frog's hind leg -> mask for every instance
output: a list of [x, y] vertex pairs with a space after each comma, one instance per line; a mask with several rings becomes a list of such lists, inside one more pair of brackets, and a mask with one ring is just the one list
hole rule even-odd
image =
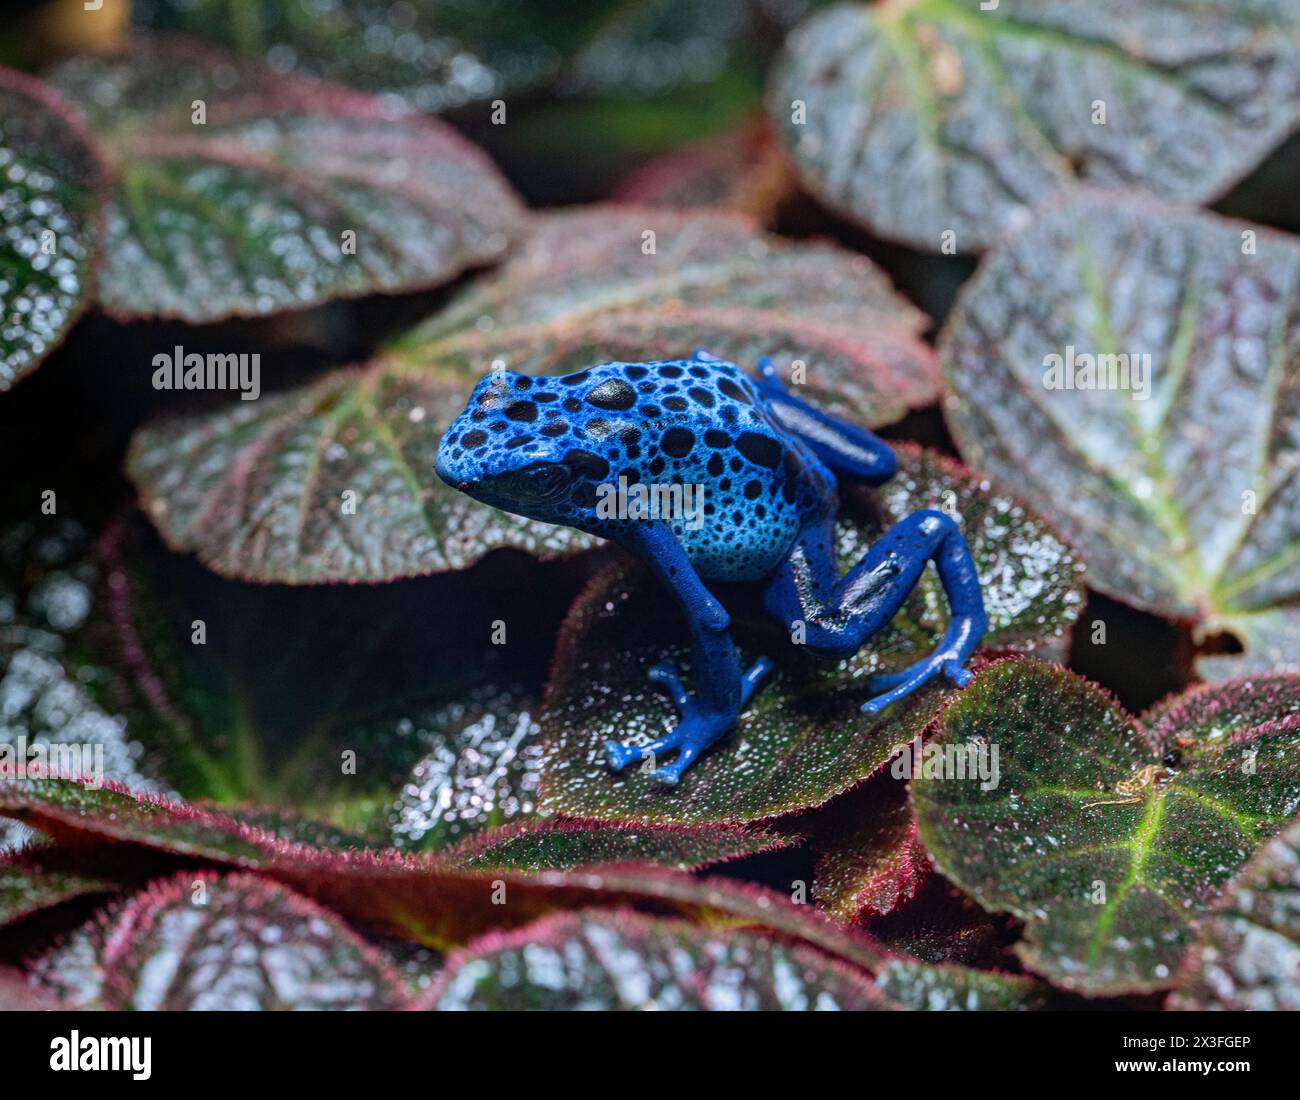
[[765, 356], [758, 361], [756, 383], [784, 428], [802, 439], [823, 463], [837, 475], [860, 480], [872, 485], [882, 484], [894, 475], [897, 465], [894, 454], [885, 442], [868, 430], [834, 417], [791, 394], [780, 378], [770, 358]]
[[804, 642], [815, 651], [833, 657], [849, 656], [893, 618], [918, 581], [928, 561], [934, 561], [951, 609], [951, 620], [934, 653], [899, 673], [872, 678], [867, 688], [885, 692], [862, 705], [863, 712], [875, 713], [940, 674], [961, 687], [972, 677], [963, 666], [988, 626], [974, 561], [956, 523], [941, 511], [925, 510], [909, 515], [885, 533], [844, 577], [838, 577], [833, 556], [834, 521], [825, 520], [802, 531], [789, 556], [773, 576], [765, 592], [765, 607], [795, 633], [801, 623]]

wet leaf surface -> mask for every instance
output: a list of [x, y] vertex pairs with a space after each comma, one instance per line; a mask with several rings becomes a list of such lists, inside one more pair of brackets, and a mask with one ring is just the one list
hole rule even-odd
[[[65, 774], [101, 775], [139, 790], [167, 790], [158, 777], [159, 760], [133, 739], [127, 720], [105, 690], [111, 676], [105, 667], [82, 652], [80, 643], [95, 606], [95, 573], [84, 528], [74, 521], [55, 518], [17, 522], [0, 533], [0, 760], [16, 766], [21, 760]], [[31, 835], [22, 825], [0, 826], [0, 850], [23, 845]]]
[[1300, 822], [1295, 822], [1273, 839], [1234, 877], [1205, 921], [1185, 965], [1170, 1006], [1183, 1010], [1300, 1011]]
[[[140, 517], [125, 517], [102, 536], [88, 584], [93, 594], [91, 628], [78, 638], [70, 675], [92, 671], [93, 698], [113, 715], [118, 732], [177, 792], [193, 800], [278, 807], [290, 818], [292, 809], [383, 846], [441, 847], [475, 829], [504, 824], [535, 809], [539, 750], [532, 689], [519, 687], [515, 677], [539, 682], [549, 656], [550, 636], [577, 582], [547, 573], [548, 592], [538, 595], [541, 567], [530, 561], [498, 561], [450, 588], [439, 578], [393, 586], [328, 589], [257, 588], [223, 580], [196, 563], [164, 552]], [[489, 645], [494, 620], [508, 619], [512, 633], [509, 647]]]
[[396, 95], [424, 112], [446, 111], [498, 97], [508, 97], [512, 107], [525, 93], [547, 91], [560, 95], [602, 96], [619, 93], [651, 98], [683, 85], [710, 84], [729, 62], [747, 58], [756, 47], [758, 7], [764, 24], [786, 25], [792, 14], [747, 0], [720, 0], [703, 6], [691, 0], [653, 0], [633, 5], [610, 5], [597, 0], [575, 0], [561, 8], [512, 0], [484, 5], [473, 0], [412, 0], [398, 5], [384, 0], [338, 0], [325, 8], [308, 0], [140, 0], [131, 7], [137, 26], [193, 33], [265, 60], [279, 71], [324, 75], [359, 88]]
[[188, 40], [142, 36], [121, 56], [67, 60], [51, 76], [55, 86], [86, 112], [92, 130], [116, 171], [107, 219], [100, 299], [106, 310], [122, 318], [172, 317], [195, 323], [315, 305], [333, 298], [428, 288], [446, 283], [467, 269], [498, 260], [523, 229], [523, 209], [488, 159], [444, 124], [341, 87], [278, 75], [261, 65]]
[[819, 1011], [885, 1009], [893, 1007], [865, 975], [801, 945], [789, 945], [749, 931], [709, 931], [681, 921], [648, 918], [633, 912], [592, 912], [555, 915], [510, 933], [490, 935], [451, 959], [433, 992], [431, 1007], [441, 1010], [586, 1010]]
[[1034, 1011], [1050, 1007], [1055, 994], [1050, 986], [1030, 976], [989, 972], [952, 965], [931, 965], [912, 960], [890, 959], [876, 973], [876, 981], [882, 991], [905, 1008], [921, 1011]]
[[54, 994], [67, 1006], [151, 1011], [399, 1009], [409, 1006], [406, 987], [378, 953], [329, 912], [281, 886], [253, 876], [184, 871], [112, 907], [37, 963], [32, 980], [38, 990]]
[[419, 0], [398, 6], [384, 0], [347, 0], [324, 7], [302, 0], [144, 0], [131, 6], [137, 26], [196, 34], [263, 61], [277, 70], [331, 78], [365, 90], [398, 94], [421, 111], [438, 112], [512, 91], [520, 92], [555, 77], [561, 59], [554, 43], [560, 30], [576, 31], [582, 24], [572, 17], [544, 21], [531, 17], [525, 5], [495, 5], [491, 15], [462, 0]]
[[552, 819], [536, 823], [525, 823], [475, 835], [444, 853], [449, 863], [469, 869], [522, 871], [559, 870], [607, 864], [649, 863], [688, 871], [793, 845], [794, 839], [763, 830], [718, 826], [700, 827], [636, 825]]
[[[173, 549], [193, 552], [218, 573], [243, 579], [295, 583], [379, 581], [467, 567], [491, 550], [508, 545], [547, 557], [592, 546], [591, 537], [490, 509], [443, 484], [433, 472], [438, 442], [479, 378], [498, 366], [525, 373], [560, 374], [609, 360], [639, 361], [687, 356], [699, 345], [749, 368], [765, 354], [786, 370], [795, 359], [806, 363], [809, 395], [824, 406], [874, 426], [889, 423], [937, 395], [932, 352], [918, 337], [926, 319], [894, 293], [884, 275], [863, 257], [823, 244], [782, 244], [739, 215], [597, 208], [548, 216], [518, 255], [365, 366], [336, 371], [305, 387], [199, 414], [160, 420], [137, 432], [127, 465], [152, 519]], [[654, 254], [642, 249], [653, 232]], [[350, 490], [356, 508], [344, 507]]]
[[510, 693], [488, 691], [448, 705], [429, 723], [425, 738], [432, 742], [430, 749], [409, 773], [388, 813], [388, 833], [395, 847], [421, 851], [436, 851], [460, 842], [472, 843], [476, 835], [534, 817], [540, 778], [541, 740], [532, 700], [515, 698]]
[[24, 75], [0, 67], [0, 392], [8, 389], [58, 345], [90, 300], [99, 250], [98, 235], [104, 175], [79, 116], [52, 89]]
[[[1300, 405], [1300, 247], [1291, 238], [1246, 225], [1115, 195], [1088, 194], [1044, 210], [1025, 231], [987, 257], [946, 325], [940, 353], [949, 387], [944, 410], [965, 458], [1016, 488], [1075, 544], [1089, 567], [1089, 584], [1122, 601], [1165, 616], [1192, 619], [1205, 634], [1221, 629], [1240, 634], [1246, 653], [1207, 659], [1201, 671], [1218, 676], [1300, 668], [1300, 456], [1295, 427]], [[1084, 356], [1132, 356], [1101, 366], [1089, 389]], [[1047, 388], [1060, 356], [1061, 380], [1077, 388]]]
[[[1043, 663], [1012, 660], [988, 667], [943, 711], [927, 749], [927, 763], [911, 784], [922, 840], [940, 870], [989, 910], [1007, 911], [1028, 922], [1018, 953], [1027, 966], [1063, 987], [1094, 995], [1167, 989], [1193, 934], [1193, 924], [1236, 868], [1300, 809], [1300, 682], [1293, 678], [1235, 682], [1165, 705], [1145, 728], [1123, 712], [1107, 693], [1071, 673]], [[998, 784], [987, 789], [956, 771], [958, 755], [969, 761], [970, 747], [998, 753]]]
[[1046, 5], [1030, 0], [1004, 0], [985, 11], [977, 0], [904, 0], [883, 4], [842, 4], [815, 16], [793, 34], [769, 84], [769, 105], [778, 133], [809, 189], [838, 212], [863, 223], [878, 234], [938, 252], [949, 230], [959, 251], [981, 250], [1003, 238], [1044, 195], [1080, 182], [1142, 190], [1196, 204], [1219, 196], [1260, 161], [1300, 123], [1300, 20], [1292, 4], [1270, 0], [1189, 6], [1176, 1], [1069, 0]]
[[[751, 821], [816, 806], [872, 774], [897, 747], [923, 728], [946, 691], [933, 683], [878, 716], [867, 717], [857, 709], [868, 696], [861, 683], [874, 672], [898, 669], [931, 651], [946, 622], [946, 605], [936, 580], [927, 576], [893, 623], [851, 659], [825, 668], [803, 651], [743, 592], [731, 603], [733, 635], [742, 652], [742, 666], [764, 653], [776, 661], [778, 668], [741, 716], [734, 731], [689, 769], [679, 786], [667, 789], [643, 771], [611, 772], [602, 749], [607, 738], [648, 742], [672, 727], [676, 712], [645, 674], [665, 658], [689, 671], [689, 647], [679, 612], [651, 578], [635, 566], [613, 570], [593, 584], [572, 610], [560, 640], [542, 721], [546, 744], [542, 773], [542, 807], [553, 812], [608, 820], [695, 824]], [[880, 492], [883, 521], [866, 494], [854, 494], [843, 511], [838, 551], [842, 571], [858, 561], [879, 530], [915, 510], [946, 505], [959, 519], [980, 572], [990, 624], [987, 647], [1027, 649], [1060, 643], [1080, 604], [1078, 565], [1051, 531], [1009, 496], [984, 486], [958, 465], [911, 447], [900, 447], [901, 474]]]

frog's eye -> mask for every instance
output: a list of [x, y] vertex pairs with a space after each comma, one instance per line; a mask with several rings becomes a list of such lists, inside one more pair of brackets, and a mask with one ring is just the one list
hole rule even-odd
[[571, 470], [563, 463], [539, 463], [518, 471], [516, 475], [516, 490], [534, 499], [546, 499], [556, 495], [568, 487], [572, 478]]

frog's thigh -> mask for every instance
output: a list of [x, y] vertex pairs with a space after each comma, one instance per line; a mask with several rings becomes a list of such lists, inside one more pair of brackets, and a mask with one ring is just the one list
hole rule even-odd
[[916, 584], [928, 561], [935, 560], [955, 614], [966, 613], [968, 602], [982, 611], [978, 586], [965, 544], [953, 520], [939, 511], [925, 510], [906, 517], [886, 532], [842, 578], [837, 577], [833, 553], [834, 524], [830, 519], [802, 531], [787, 561], [774, 574], [765, 593], [765, 607], [810, 648], [830, 656], [849, 656], [893, 618]]

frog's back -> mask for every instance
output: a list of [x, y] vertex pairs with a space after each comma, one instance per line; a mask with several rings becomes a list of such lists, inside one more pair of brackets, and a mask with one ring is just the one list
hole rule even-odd
[[785, 430], [757, 386], [736, 365], [713, 358], [632, 363], [606, 363], [585, 372], [583, 408], [571, 423], [576, 435], [610, 462], [612, 481], [624, 476], [629, 484], [691, 487], [704, 502], [692, 515], [675, 512], [666, 518], [702, 579], [726, 581], [755, 580], [771, 572], [785, 558], [801, 527], [835, 509], [835, 478], [799, 438]]

